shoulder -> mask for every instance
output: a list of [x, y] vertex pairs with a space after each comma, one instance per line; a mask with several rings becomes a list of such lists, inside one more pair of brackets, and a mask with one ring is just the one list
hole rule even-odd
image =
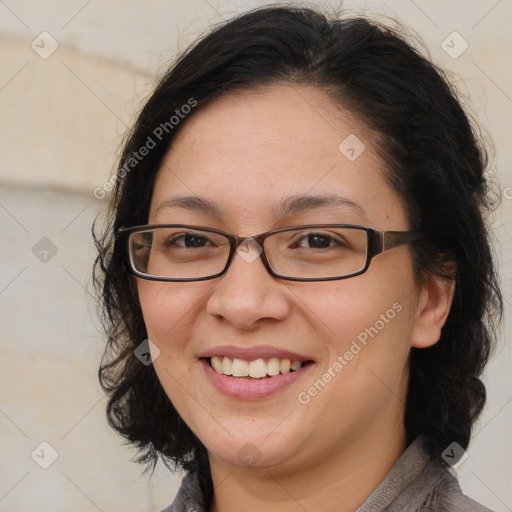
[[203, 497], [200, 487], [198, 470], [196, 469], [187, 473], [184, 477], [178, 492], [172, 503], [160, 512], [204, 512]]
[[438, 510], [443, 510], [451, 512], [492, 512], [491, 510], [475, 501], [463, 494], [457, 480], [446, 468], [442, 468], [442, 474], [438, 484], [431, 490], [422, 506], [418, 512], [428, 512]]
[[422, 439], [419, 438], [409, 445], [385, 477], [381, 483], [356, 512], [373, 512], [378, 511], [397, 512], [492, 512], [491, 510], [479, 504], [463, 494], [457, 480], [450, 472], [446, 466], [437, 461], [432, 461], [424, 451]]

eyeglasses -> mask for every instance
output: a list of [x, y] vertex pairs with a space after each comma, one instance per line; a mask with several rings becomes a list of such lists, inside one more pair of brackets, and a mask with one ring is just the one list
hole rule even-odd
[[240, 237], [211, 228], [177, 224], [137, 226], [118, 230], [115, 235], [115, 250], [128, 270], [139, 278], [158, 281], [199, 281], [217, 278], [225, 273], [233, 259], [235, 252], [249, 263], [261, 256], [263, 264], [272, 276], [290, 281], [322, 281], [343, 279], [356, 276], [365, 272], [376, 255], [393, 248], [424, 238], [424, 233], [419, 231], [378, 231], [373, 228], [342, 224], [318, 224], [287, 227], [270, 231], [251, 237]]

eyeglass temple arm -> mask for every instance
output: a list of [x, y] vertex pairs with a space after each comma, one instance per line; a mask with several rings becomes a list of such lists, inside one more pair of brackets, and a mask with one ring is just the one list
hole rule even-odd
[[403, 245], [424, 237], [424, 233], [419, 231], [381, 231], [371, 230], [369, 233], [369, 255], [371, 257], [398, 246]]
[[409, 243], [416, 240], [424, 237], [424, 233], [420, 231], [386, 231], [381, 233], [381, 242], [382, 246], [381, 250], [385, 251], [392, 248]]

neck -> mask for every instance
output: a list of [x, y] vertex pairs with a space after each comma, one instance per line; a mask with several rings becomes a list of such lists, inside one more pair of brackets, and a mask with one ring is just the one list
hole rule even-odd
[[302, 512], [306, 510], [321, 510], [325, 512], [352, 512], [362, 505], [371, 493], [377, 487], [405, 449], [405, 430], [401, 421], [382, 431], [383, 424], [374, 425], [365, 431], [355, 433], [340, 446], [332, 447], [328, 454], [322, 453], [314, 460], [300, 466], [300, 471], [281, 471], [275, 468], [260, 469], [235, 467], [210, 454], [210, 461], [214, 490], [211, 512], [239, 512], [240, 508], [247, 512], [254, 512], [262, 510], [271, 510], [277, 512]]

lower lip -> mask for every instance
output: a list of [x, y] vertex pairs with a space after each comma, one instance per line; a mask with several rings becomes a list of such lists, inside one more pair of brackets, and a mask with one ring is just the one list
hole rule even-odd
[[268, 397], [280, 390], [294, 383], [307, 374], [313, 365], [312, 363], [307, 364], [300, 369], [286, 374], [280, 374], [275, 376], [259, 379], [248, 379], [232, 377], [219, 373], [212, 368], [206, 359], [201, 359], [200, 362], [202, 364], [207, 377], [214, 386], [222, 393], [230, 397], [243, 400], [254, 400]]

